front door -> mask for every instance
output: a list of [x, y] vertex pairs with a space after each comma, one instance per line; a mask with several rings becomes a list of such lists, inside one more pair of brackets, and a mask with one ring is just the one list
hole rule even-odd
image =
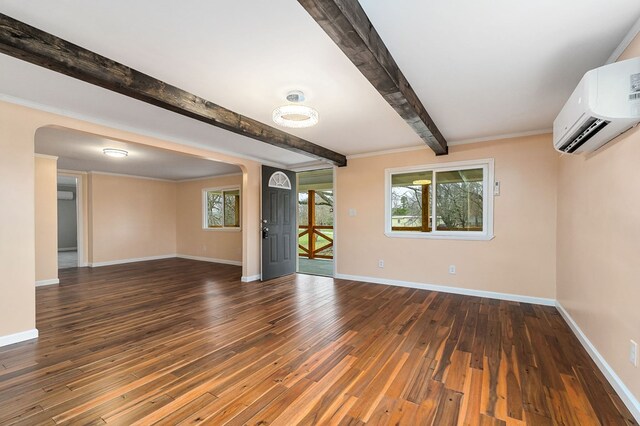
[[294, 273], [296, 268], [297, 237], [296, 218], [296, 197], [295, 174], [291, 171], [262, 166], [262, 281]]

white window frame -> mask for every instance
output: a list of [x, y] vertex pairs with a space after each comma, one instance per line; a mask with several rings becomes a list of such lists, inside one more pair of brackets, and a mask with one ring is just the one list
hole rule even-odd
[[[444, 163], [385, 169], [385, 235], [389, 237], [410, 238], [439, 239], [464, 240], [490, 240], [494, 238], [494, 228], [493, 224], [494, 214], [494, 158]], [[391, 180], [393, 175], [410, 172], [433, 171], [432, 184], [434, 189], [436, 185], [436, 172], [441, 172], [483, 168], [483, 231], [438, 231], [435, 225], [431, 232], [402, 231], [392, 231], [392, 215], [391, 208], [392, 186]], [[436, 198], [435, 193], [432, 199], [432, 210], [437, 215], [436, 204]], [[434, 225], [436, 220], [434, 216]]]
[[[204, 230], [211, 231], [226, 231], [237, 232], [242, 230], [242, 190], [240, 185], [233, 185], [231, 186], [215, 187], [202, 189], [202, 226]], [[223, 218], [221, 227], [208, 227], [208, 216], [207, 193], [210, 192], [216, 192], [233, 191], [238, 189], [239, 193], [239, 227], [232, 227], [224, 226], [224, 216]], [[224, 193], [223, 195], [223, 216], [224, 214]]]

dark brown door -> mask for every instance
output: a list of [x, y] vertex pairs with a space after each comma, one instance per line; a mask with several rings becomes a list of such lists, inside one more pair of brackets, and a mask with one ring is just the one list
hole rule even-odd
[[295, 174], [290, 171], [266, 166], [262, 166], [262, 281], [294, 273], [296, 268], [297, 233], [296, 222], [296, 189]]

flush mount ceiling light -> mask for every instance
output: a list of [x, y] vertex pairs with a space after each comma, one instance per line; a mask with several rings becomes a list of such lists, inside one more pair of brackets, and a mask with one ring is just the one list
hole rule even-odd
[[129, 153], [125, 150], [112, 148], [104, 148], [103, 151], [104, 154], [110, 156], [110, 157], [119, 158], [127, 157]]
[[305, 99], [303, 92], [295, 90], [288, 93], [286, 99], [296, 104], [285, 105], [277, 108], [273, 111], [272, 117], [274, 122], [280, 126], [292, 128], [303, 128], [310, 127], [318, 123], [318, 112], [313, 108], [298, 104]]
[[426, 180], [414, 180], [412, 183], [415, 185], [428, 185], [432, 183], [431, 180], [430, 180], [424, 179]]

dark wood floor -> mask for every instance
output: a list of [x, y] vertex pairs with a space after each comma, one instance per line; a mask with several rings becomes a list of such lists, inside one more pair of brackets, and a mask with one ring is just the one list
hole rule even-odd
[[222, 424], [312, 424], [503, 425], [508, 424], [623, 425], [635, 422], [554, 308], [301, 275], [266, 283], [241, 284], [239, 267], [175, 259], [118, 266], [63, 270], [60, 285], [37, 289], [39, 340], [0, 348], [0, 424]]

